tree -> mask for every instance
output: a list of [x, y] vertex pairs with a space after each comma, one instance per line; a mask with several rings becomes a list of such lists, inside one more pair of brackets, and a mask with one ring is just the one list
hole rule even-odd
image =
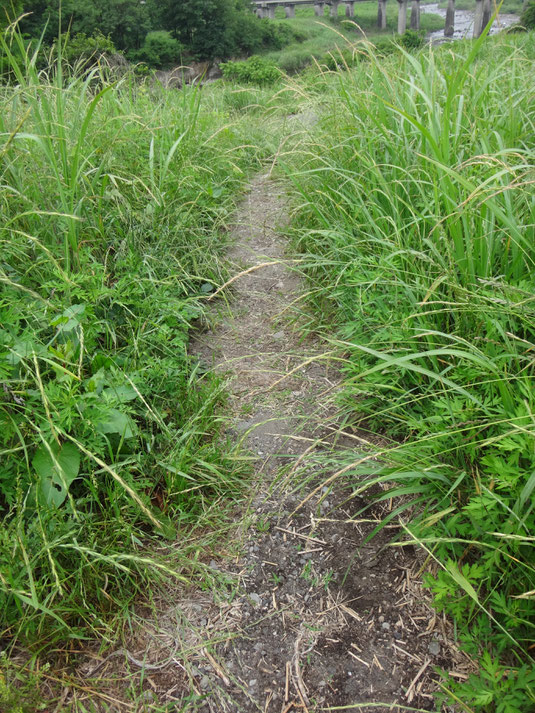
[[245, 13], [249, 12], [246, 0], [180, 0], [163, 0], [161, 4], [161, 18], [164, 28], [172, 32], [177, 39], [190, 49], [193, 56], [197, 59], [213, 59], [217, 57], [224, 58], [232, 55], [236, 50], [236, 33], [239, 22]]
[[137, 0], [61, 0], [25, 0], [24, 5], [25, 12], [32, 13], [22, 22], [22, 30], [33, 37], [39, 37], [44, 31], [44, 41], [50, 45], [60, 33], [64, 33], [68, 31], [72, 34], [83, 33], [89, 36], [99, 33], [110, 37], [117, 48], [123, 50], [140, 47], [146, 35], [152, 28], [151, 11], [154, 7], [154, 0], [144, 4]]
[[22, 0], [0, 0], [0, 29], [3, 29], [16, 19], [21, 16], [23, 11], [22, 4]]

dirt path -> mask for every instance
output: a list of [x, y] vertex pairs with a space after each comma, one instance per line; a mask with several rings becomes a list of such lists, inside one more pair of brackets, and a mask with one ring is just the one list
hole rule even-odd
[[[303, 338], [295, 310], [306, 287], [293, 262], [285, 260], [285, 242], [279, 232], [289, 222], [287, 200], [281, 187], [264, 175], [255, 179], [237, 214], [233, 231], [236, 242], [230, 256], [238, 273], [253, 266], [265, 265], [237, 278], [231, 308], [219, 308], [214, 328], [200, 336], [192, 350], [204, 363], [229, 376], [235, 437], [243, 436], [249, 449], [256, 455], [256, 488], [251, 509], [251, 521], [239, 563], [241, 586], [237, 597], [228, 605], [214, 629], [224, 634], [224, 642], [213, 648], [213, 663], [198, 668], [198, 686], [207, 699], [200, 711], [239, 713], [258, 711], [284, 713], [371, 702], [396, 703], [431, 708], [430, 679], [434, 664], [449, 666], [442, 646], [446, 633], [426, 602], [421, 599], [415, 554], [384, 546], [394, 533], [389, 529], [367, 544], [362, 544], [381, 513], [368, 513], [362, 519], [350, 520], [363, 504], [356, 498], [344, 503], [347, 494], [341, 486], [333, 493], [325, 486], [292, 517], [292, 513], [305, 496], [329, 476], [314, 463], [315, 453], [331, 449], [336, 428], [329, 427], [338, 375], [335, 367], [324, 357], [326, 346]], [[292, 473], [298, 464], [311, 478], [299, 493], [291, 493]], [[336, 448], [364, 448], [358, 435], [337, 435]], [[281, 467], [286, 474], [273, 484]], [[372, 710], [397, 710], [381, 706]]]
[[[369, 543], [364, 541], [384, 513], [374, 510], [355, 518], [364, 503], [358, 498], [349, 499], [352, 484], [337, 484], [334, 491], [321, 485], [332, 473], [317, 458], [341, 447], [360, 452], [367, 447], [358, 434], [338, 434], [333, 410], [338, 378], [337, 368], [324, 357], [327, 349], [322, 343], [303, 336], [299, 311], [306, 284], [296, 270], [297, 265], [286, 257], [286, 244], [281, 232], [289, 219], [285, 191], [265, 174], [253, 180], [231, 228], [236, 242], [229, 256], [239, 277], [235, 281], [232, 301], [214, 300], [211, 318], [212, 328], [198, 336], [191, 349], [205, 365], [229, 377], [231, 438], [242, 439], [255, 457], [255, 481], [248, 512], [237, 514], [236, 539], [243, 541], [237, 561], [223, 557], [227, 544], [222, 541], [222, 557], [209, 563], [220, 576], [231, 575], [237, 583], [218, 599], [210, 593], [169, 591], [167, 601], [159, 603], [160, 615], [138, 611], [138, 629], [129, 642], [126, 665], [145, 703], [141, 710], [170, 710], [187, 713], [309, 713], [344, 706], [369, 713], [433, 708], [434, 666], [451, 669], [453, 664], [446, 623], [434, 614], [422, 592], [418, 574], [421, 564], [414, 552], [386, 546], [396, 529], [386, 529]], [[100, 675], [112, 682], [119, 663], [105, 659]], [[134, 663], [131, 652], [141, 652], [142, 662]], [[113, 687], [100, 691], [113, 698]], [[304, 506], [294, 511], [312, 493]]]

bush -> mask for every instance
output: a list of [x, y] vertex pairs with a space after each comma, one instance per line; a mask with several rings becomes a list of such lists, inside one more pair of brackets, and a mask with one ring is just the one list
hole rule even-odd
[[398, 49], [393, 39], [389, 38], [381, 38], [375, 43], [375, 47], [377, 55], [381, 57], [385, 57], [397, 53]]
[[325, 66], [332, 71], [343, 70], [354, 67], [361, 61], [362, 55], [354, 49], [350, 48], [341, 49], [327, 53], [320, 62], [321, 65]]
[[263, 46], [266, 48], [279, 50], [291, 43], [296, 42], [302, 42], [308, 38], [307, 34], [292, 27], [289, 23], [266, 21], [263, 27]]
[[402, 47], [407, 50], [414, 50], [422, 48], [425, 44], [425, 32], [421, 31], [413, 30], [409, 29], [401, 36], [399, 41]]
[[288, 74], [294, 74], [303, 70], [313, 62], [313, 54], [305, 48], [297, 47], [291, 48], [281, 54], [278, 60], [279, 69]]
[[528, 2], [521, 15], [520, 21], [522, 25], [527, 29], [535, 29], [535, 0], [530, 0], [532, 1]]
[[254, 56], [245, 61], [237, 62], [230, 61], [221, 65], [221, 68], [224, 78], [240, 82], [263, 85], [272, 85], [280, 79], [280, 72], [275, 63], [258, 56]]
[[116, 49], [111, 39], [98, 32], [94, 35], [88, 36], [84, 33], [77, 33], [72, 36], [68, 33], [61, 35], [62, 53], [64, 61], [73, 67], [75, 66], [83, 71], [87, 70], [96, 65], [103, 56], [115, 54]]
[[129, 53], [129, 57], [135, 61], [144, 63], [150, 67], [153, 67], [158, 69], [167, 68], [180, 63], [184, 47], [179, 41], [172, 37], [170, 33], [165, 31], [154, 31], [148, 33], [140, 50]]

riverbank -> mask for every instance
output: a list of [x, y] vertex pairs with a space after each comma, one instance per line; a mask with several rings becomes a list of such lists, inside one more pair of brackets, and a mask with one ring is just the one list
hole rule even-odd
[[[434, 42], [448, 41], [471, 38], [473, 30], [475, 12], [471, 10], [459, 9], [456, 8], [455, 17], [454, 34], [449, 38], [445, 38], [442, 30], [433, 30], [428, 33], [428, 37]], [[500, 13], [497, 17], [490, 30], [489, 34], [494, 35], [519, 22], [519, 16], [512, 13]], [[422, 14], [431, 14], [446, 19], [446, 10], [437, 3], [422, 3], [421, 8]]]

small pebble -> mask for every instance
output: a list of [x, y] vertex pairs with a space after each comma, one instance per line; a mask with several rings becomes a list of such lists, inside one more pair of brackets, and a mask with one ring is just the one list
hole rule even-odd
[[382, 624], [382, 628], [386, 630], [390, 630], [391, 626], [390, 623], [386, 622], [383, 622]]
[[248, 596], [250, 600], [254, 602], [256, 605], [260, 605], [261, 603], [261, 597], [256, 593], [250, 593]]
[[433, 640], [429, 643], [428, 648], [429, 654], [436, 655], [440, 654], [440, 645], [438, 641], [434, 640]]

